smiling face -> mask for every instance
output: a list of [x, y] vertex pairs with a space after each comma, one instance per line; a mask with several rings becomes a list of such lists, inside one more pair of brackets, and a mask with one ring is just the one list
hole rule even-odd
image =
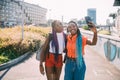
[[78, 30], [77, 24], [73, 23], [75, 22], [70, 22], [68, 25], [68, 30], [71, 34], [72, 35], [78, 34], [77, 33], [77, 28]]

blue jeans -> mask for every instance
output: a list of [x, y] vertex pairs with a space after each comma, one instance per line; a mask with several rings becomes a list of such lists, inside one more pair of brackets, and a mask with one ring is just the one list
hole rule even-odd
[[85, 76], [86, 66], [83, 58], [83, 65], [82, 66], [78, 68], [77, 62], [74, 60], [68, 59], [66, 60], [65, 69], [65, 73], [64, 80], [84, 80]]

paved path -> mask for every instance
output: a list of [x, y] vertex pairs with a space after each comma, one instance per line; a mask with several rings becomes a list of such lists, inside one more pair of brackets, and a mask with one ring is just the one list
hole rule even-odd
[[[119, 70], [109, 62], [101, 56], [98, 54], [96, 53], [98, 52], [93, 51], [92, 48], [91, 48], [87, 46], [86, 49], [87, 50], [85, 56], [84, 56], [86, 64], [87, 67], [85, 80], [120, 80], [120, 70]], [[39, 63], [35, 58], [36, 54], [35, 54], [32, 56], [27, 60], [26, 60], [23, 62], [15, 66], [0, 72], [0, 80], [46, 80], [46, 77], [41, 75], [40, 75], [38, 66], [39, 64]], [[64, 80], [64, 65], [63, 68], [60, 80]]]

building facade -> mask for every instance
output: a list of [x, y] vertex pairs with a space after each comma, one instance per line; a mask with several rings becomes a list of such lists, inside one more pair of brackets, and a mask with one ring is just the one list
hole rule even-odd
[[96, 24], [96, 9], [94, 8], [89, 8], [87, 11], [87, 16], [90, 16], [92, 19], [94, 24]]
[[31, 4], [24, 2], [21, 0], [0, 0], [0, 24], [2, 27], [6, 26], [10, 26], [19, 25], [23, 22], [25, 24], [36, 24], [34, 25], [46, 24], [47, 20], [46, 22], [46, 15], [47, 9], [45, 8], [43, 8], [37, 5]]

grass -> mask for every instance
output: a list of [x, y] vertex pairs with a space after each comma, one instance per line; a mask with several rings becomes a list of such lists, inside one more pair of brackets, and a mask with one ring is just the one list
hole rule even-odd
[[99, 34], [110, 35], [111, 33], [107, 30], [102, 30], [98, 31]]
[[24, 40], [21, 39], [22, 36], [21, 27], [19, 26], [11, 28], [6, 28], [0, 29], [0, 64], [4, 63], [8, 61], [16, 58], [30, 50], [34, 51], [38, 49], [40, 47], [40, 43], [44, 41], [47, 34], [47, 33], [51, 32], [51, 28], [49, 27], [42, 27], [28, 26], [24, 26]]

